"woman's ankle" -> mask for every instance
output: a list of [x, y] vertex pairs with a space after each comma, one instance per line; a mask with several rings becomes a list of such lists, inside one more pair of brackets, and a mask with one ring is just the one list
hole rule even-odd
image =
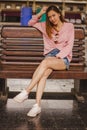
[[26, 88], [25, 91], [26, 89], [27, 94], [31, 93], [29, 92], [31, 91]]
[[40, 108], [41, 104], [41, 103], [36, 101], [36, 103]]

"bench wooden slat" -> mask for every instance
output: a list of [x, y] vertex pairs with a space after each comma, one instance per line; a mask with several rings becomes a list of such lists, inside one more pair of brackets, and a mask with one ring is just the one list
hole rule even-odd
[[75, 52], [85, 50], [85, 47], [83, 46], [78, 46], [80, 47], [75, 47], [74, 46], [73, 51], [77, 51]]
[[[4, 70], [10, 70], [8, 71], [12, 70], [16, 70], [20, 71], [21, 70], [25, 70], [26, 72], [26, 70], [30, 71], [32, 69], [30, 67], [31, 65], [34, 70], [35, 70], [35, 69], [40, 63], [40, 61], [35, 62], [31, 61], [30, 62], [24, 61], [20, 62], [22, 61], [15, 62], [7, 61], [1, 61], [2, 65], [2, 71], [4, 67]], [[84, 62], [79, 62], [81, 63], [70, 63], [70, 70], [83, 70], [85, 65]]]
[[[38, 38], [36, 37], [41, 38], [42, 36], [42, 35], [40, 31], [36, 31], [38, 30], [32, 27], [31, 28], [29, 27], [30, 28], [26, 27], [22, 27], [21, 25], [21, 29], [18, 25], [18, 27], [10, 27], [10, 29], [9, 29], [8, 25], [7, 27], [3, 28], [2, 33], [2, 37], [6, 38], [10, 38], [8, 37], [13, 38], [28, 38], [29, 37], [34, 38]], [[36, 36], [36, 34], [37, 34], [37, 35]]]
[[[11, 60], [22, 59], [20, 60], [24, 59], [22, 60], [26, 59], [25, 60], [31, 59], [31, 60], [35, 59], [33, 60], [36, 60], [40, 58], [35, 56], [29, 55], [32, 57], [28, 57], [22, 56], [23, 57], [19, 56], [7, 56], [3, 55], [2, 54], [1, 59], [3, 59], [7, 60], [5, 59], [9, 60], [13, 59]], [[81, 61], [85, 59], [84, 57], [74, 57], [73, 60], [77, 60]], [[42, 56], [39, 57], [44, 58]], [[33, 58], [33, 59], [32, 59], [32, 58]]]
[[9, 61], [39, 61], [43, 60], [43, 59], [42, 55], [41, 57], [35, 57], [37, 56], [33, 57], [20, 57], [16, 56], [18, 57], [12, 56], [3, 56], [5, 55], [1, 56], [1, 60], [2, 59]]
[[[6, 41], [2, 40], [2, 41], [5, 46], [32, 46], [30, 45], [35, 46], [35, 45], [38, 46], [44, 46], [43, 41], [41, 40], [37, 40], [37, 43], [36, 40], [27, 40], [29, 41], [25, 40], [24, 41], [22, 40], [18, 40], [18, 41], [13, 39], [7, 40], [9, 39], [5, 40]], [[79, 42], [74, 42], [74, 47], [77, 47], [82, 46], [86, 43], [83, 41], [77, 41]]]
[[86, 60], [85, 59], [84, 57], [79, 57], [77, 58], [72, 58], [72, 61], [70, 62], [73, 62], [76, 63], [74, 62], [78, 63]]
[[35, 52], [32, 53], [32, 51], [25, 51], [27, 52], [23, 51], [8, 51], [4, 50], [3, 49], [2, 54], [10, 56], [10, 55], [17, 56], [30, 56], [28, 55], [37, 56], [43, 56], [43, 52], [37, 52], [33, 53]]
[[[85, 69], [81, 71], [82, 70], [78, 71], [78, 73], [75, 71], [70, 71], [72, 70], [68, 71], [53, 71], [53, 72], [49, 77], [49, 78], [56, 79], [87, 79], [87, 68], [85, 68]], [[33, 73], [32, 69], [31, 71], [19, 71], [13, 70], [15, 71], [11, 71], [7, 70], [9, 71], [1, 71], [0, 73], [0, 77], [3, 78], [8, 78], [6, 77], [11, 78], [26, 78], [24, 77], [28, 78], [31, 78], [33, 74]]]
[[39, 50], [39, 48], [43, 50], [43, 46], [41, 45], [36, 45], [38, 46], [32, 45], [25, 45], [19, 46], [21, 45], [17, 46], [15, 46], [11, 45], [13, 46], [8, 46], [4, 44], [0, 46], [4, 49], [23, 49], [21, 48], [26, 49], [28, 49], [33, 48], [31, 49], [35, 48], [33, 49], [38, 48]]
[[[25, 50], [28, 50], [28, 49], [30, 50], [30, 49], [36, 49], [37, 50], [37, 49], [42, 49], [43, 52], [43, 45], [22, 45], [22, 46], [21, 45], [15, 46], [13, 45], [8, 46], [4, 44], [2, 45], [1, 45], [1, 48], [6, 49], [6, 50], [11, 50], [14, 49], [14, 50], [18, 50], [19, 49], [19, 50], [22, 50], [23, 49], [24, 50], [25, 49]], [[73, 47], [73, 51], [81, 51], [85, 49], [85, 47], [82, 46], [75, 46]], [[38, 48], [36, 49], [36, 48]], [[38, 50], [39, 51], [39, 50]]]
[[[23, 51], [12, 51], [2, 50], [2, 52], [0, 52], [4, 55], [6, 55], [11, 56], [9, 55], [16, 56], [30, 56], [28, 55], [36, 56], [34, 55], [38, 56], [36, 55], [40, 56], [43, 56], [43, 52], [37, 52], [37, 51], [32, 53], [32, 51], [25, 51], [27, 52]], [[73, 57], [84, 56], [85, 54], [86, 53], [79, 51], [81, 52], [73, 52]]]
[[[36, 55], [41, 56], [42, 55], [43, 57], [43, 49], [39, 48], [34, 48], [30, 47], [31, 48], [26, 48], [26, 52], [24, 47], [24, 49], [17, 49], [19, 48], [15, 49], [7, 49], [7, 48], [3, 50], [0, 50], [0, 53], [4, 55], [8, 55], [17, 56], [24, 56], [22, 55], [26, 56], [24, 55], [28, 56], [31, 56]], [[79, 48], [83, 50], [79, 50], [77, 51], [73, 50], [73, 57], [79, 57], [80, 55], [80, 57], [85, 55], [85, 51], [84, 53], [83, 48]], [[38, 51], [36, 50], [38, 49]], [[32, 54], [32, 52], [33, 52], [33, 53]]]
[[[21, 43], [29, 43], [27, 44], [32, 43], [33, 44], [34, 43], [38, 44], [38, 42], [42, 44], [43, 44], [43, 38], [42, 37], [40, 38], [32, 38], [34, 39], [27, 37], [29, 38], [9, 38], [11, 37], [3, 39], [2, 38], [1, 42], [6, 43], [13, 43], [11, 44], [15, 43], [14, 44], [18, 43], [16, 44]], [[36, 43], [36, 41], [37, 41], [37, 42]], [[78, 41], [77, 40], [77, 42], [78, 42]]]
[[[8, 37], [13, 38], [23, 38], [23, 37], [27, 38], [31, 37], [32, 38], [36, 37], [34, 38], [40, 37], [38, 38], [42, 37], [42, 33], [41, 35], [40, 31], [36, 31], [38, 30], [32, 27], [31, 28], [29, 27], [24, 27], [20, 26], [22, 27], [18, 26], [4, 26], [2, 30], [2, 37], [6, 38], [10, 38]], [[81, 30], [83, 29], [78, 29], [80, 28], [76, 29], [75, 34], [75, 39], [79, 39], [80, 40], [85, 38], [84, 31]]]
[[[36, 56], [32, 56], [32, 55], [25, 57], [27, 56], [10, 56], [2, 55], [1, 58], [2, 60], [11, 61], [19, 61], [17, 60], [22, 61], [36, 61], [40, 60], [40, 61], [44, 59], [44, 55], [43, 57], [41, 56], [37, 57], [37, 54]], [[72, 60], [72, 62], [77, 62], [75, 63], [80, 62], [81, 62], [85, 60], [85, 58], [83, 57], [73, 57]]]
[[74, 46], [85, 45], [85, 42], [83, 41], [76, 41], [78, 42], [74, 42]]
[[[30, 45], [35, 46], [35, 45], [38, 46], [43, 46], [45, 45], [41, 42], [39, 41], [35, 42], [37, 41], [31, 42], [32, 41], [28, 42], [24, 41], [22, 42], [9, 42], [3, 43], [3, 45], [8, 46], [32, 46]], [[83, 46], [84, 44], [85, 43], [81, 43], [79, 44], [74, 44], [74, 48], [75, 47]]]

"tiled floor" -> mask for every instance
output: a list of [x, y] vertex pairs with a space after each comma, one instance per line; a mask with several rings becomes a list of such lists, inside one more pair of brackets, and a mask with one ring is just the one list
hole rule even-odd
[[77, 102], [73, 100], [42, 100], [42, 110], [41, 114], [34, 118], [27, 117], [27, 113], [35, 102], [35, 100], [28, 100], [21, 104], [19, 104], [15, 102], [11, 99], [9, 99], [6, 106], [0, 106], [0, 130], [87, 130], [87, 102], [86, 102], [83, 104], [79, 103], [78, 105]]
[[[74, 80], [73, 79], [69, 80], [71, 79], [64, 80], [66, 79], [62, 79], [58, 80], [59, 79], [55, 80], [54, 79], [52, 80], [53, 79], [48, 79], [46, 84], [45, 91], [47, 92], [51, 91], [49, 92], [70, 92], [71, 91], [71, 87], [72, 89], [74, 85]], [[27, 87], [30, 81], [30, 79], [8, 79], [7, 82], [8, 85], [10, 90], [13, 91], [20, 91], [26, 87]], [[34, 88], [33, 90], [34, 92], [36, 88]]]

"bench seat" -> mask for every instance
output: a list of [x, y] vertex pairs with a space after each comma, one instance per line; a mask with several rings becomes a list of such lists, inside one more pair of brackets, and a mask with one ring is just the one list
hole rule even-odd
[[[67, 71], [63, 70], [65, 71], [53, 71], [51, 75], [50, 74], [49, 78], [54, 79], [87, 79], [87, 67], [85, 67], [84, 70], [76, 71], [69, 70]], [[0, 69], [0, 78], [8, 78], [6, 77], [11, 78], [31, 78], [32, 76], [34, 71], [32, 71], [32, 69], [28, 71], [16, 71], [18, 70], [14, 71], [10, 71], [6, 70], [5, 72], [5, 70], [1, 71]]]

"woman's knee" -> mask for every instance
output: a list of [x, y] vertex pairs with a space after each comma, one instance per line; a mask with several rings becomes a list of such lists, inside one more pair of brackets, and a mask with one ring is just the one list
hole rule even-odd
[[48, 65], [48, 58], [45, 58], [41, 63], [41, 65], [42, 67], [47, 69]]
[[52, 73], [52, 69], [47, 69], [44, 74], [43, 77], [44, 78], [48, 78], [48, 76]]

